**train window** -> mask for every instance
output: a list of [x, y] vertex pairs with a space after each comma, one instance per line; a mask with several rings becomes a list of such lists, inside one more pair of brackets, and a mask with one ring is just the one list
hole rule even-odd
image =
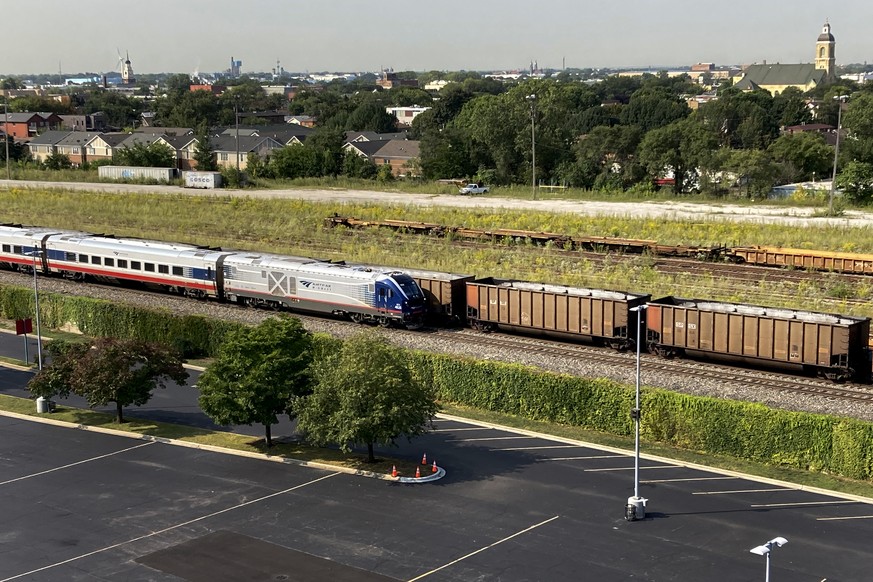
[[148, 272], [154, 272], [155, 270], [155, 265], [151, 263], [144, 263], [144, 270]]
[[79, 254], [79, 262], [82, 263], [88, 263], [88, 255], [83, 254]]
[[127, 265], [127, 260], [121, 259], [118, 260], [118, 265], [116, 265], [120, 268], [127, 268], [128, 264]]
[[76, 260], [76, 253], [70, 252], [65, 252], [65, 260], [73, 262], [77, 261]]
[[386, 293], [384, 292], [387, 291], [383, 288], [380, 288], [378, 293], [380, 297], [384, 298]]
[[112, 258], [105, 258], [104, 261], [104, 265], [106, 266], [110, 266], [110, 267], [114, 266], [114, 259]]
[[169, 267], [166, 265], [158, 265], [158, 272], [162, 274], [169, 274]]
[[175, 276], [184, 276], [184, 271], [182, 267], [178, 266], [173, 266], [172, 269], [172, 274]]
[[11, 252], [11, 246], [6, 244], [3, 244], [2, 247], [2, 251], [7, 253]]
[[21, 246], [16, 245], [14, 246], [13, 247], [13, 252], [18, 255], [23, 254], [23, 251]]
[[100, 257], [96, 256], [92, 256], [91, 259], [91, 263], [94, 264], [99, 265], [101, 264], [101, 260]]
[[141, 268], [141, 263], [138, 261], [131, 261], [131, 269], [134, 270], [140, 270]]

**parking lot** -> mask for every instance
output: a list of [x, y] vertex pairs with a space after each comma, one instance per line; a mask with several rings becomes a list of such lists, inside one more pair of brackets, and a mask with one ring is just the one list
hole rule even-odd
[[623, 504], [632, 491], [633, 459], [624, 454], [447, 419], [437, 421], [438, 431], [393, 453], [418, 456], [424, 447], [450, 472], [445, 479], [429, 485], [403, 485], [344, 474], [0, 417], [0, 508], [5, 526], [0, 537], [0, 581], [17, 580], [477, 580], [761, 580], [764, 562], [747, 550], [781, 534], [791, 542], [773, 555], [773, 578], [797, 581], [863, 580], [873, 564], [868, 542], [873, 526], [873, 507], [864, 503], [643, 459], [641, 494], [651, 499], [647, 520], [629, 523], [623, 519]]

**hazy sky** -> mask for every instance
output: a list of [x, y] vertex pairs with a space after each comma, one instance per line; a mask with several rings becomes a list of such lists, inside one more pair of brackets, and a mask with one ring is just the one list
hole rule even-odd
[[374, 71], [391, 66], [396, 70], [492, 70], [525, 67], [534, 59], [543, 67], [561, 68], [563, 58], [567, 67], [641, 67], [651, 65], [685, 65], [701, 62], [736, 64], [766, 61], [786, 63], [813, 62], [815, 41], [824, 22], [829, 18], [836, 41], [837, 64], [873, 61], [873, 3], [869, 0], [837, 0], [825, 3], [806, 0], [631, 0], [599, 2], [576, 0], [440, 0], [379, 3], [356, 0], [87, 0], [76, 2], [56, 0], [5, 0], [2, 11], [4, 48], [0, 53], [0, 74], [51, 73], [61, 70], [65, 73], [117, 71], [118, 51], [129, 52], [135, 73], [213, 71], [228, 69], [230, 56], [243, 61], [243, 71], [269, 71], [279, 60], [286, 71]]

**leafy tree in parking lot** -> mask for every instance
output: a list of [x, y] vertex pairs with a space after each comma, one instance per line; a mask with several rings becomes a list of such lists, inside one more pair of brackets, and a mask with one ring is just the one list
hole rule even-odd
[[432, 382], [415, 374], [402, 351], [392, 346], [381, 336], [365, 333], [345, 341], [338, 352], [318, 360], [314, 365], [315, 384], [313, 393], [305, 399], [300, 411], [299, 428], [313, 444], [335, 443], [348, 452], [354, 444], [367, 445], [369, 462], [375, 461], [374, 444], [392, 444], [401, 436], [412, 437], [425, 433], [438, 409]]
[[35, 376], [28, 385], [32, 394], [39, 396], [65, 396], [71, 393], [84, 397], [92, 407], [105, 405], [111, 402], [116, 404], [116, 422], [124, 423], [123, 408], [132, 405], [140, 406], [149, 401], [155, 388], [164, 388], [168, 379], [183, 385], [188, 376], [179, 358], [174, 352], [162, 345], [135, 340], [103, 338], [88, 344], [59, 345], [52, 353], [52, 363]]
[[242, 425], [262, 424], [265, 429], [265, 444], [272, 447], [271, 425], [277, 423], [279, 414], [294, 416], [298, 399], [310, 391], [309, 365], [312, 359], [312, 338], [298, 319], [282, 316], [268, 319], [256, 327], [242, 329], [230, 335], [220, 349], [217, 357], [201, 376], [198, 383], [200, 408], [217, 423], [223, 425]]

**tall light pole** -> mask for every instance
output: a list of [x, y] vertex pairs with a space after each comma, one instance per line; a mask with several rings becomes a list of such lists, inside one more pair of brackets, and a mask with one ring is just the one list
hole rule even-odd
[[234, 106], [235, 115], [236, 155], [236, 168], [237, 180], [240, 181], [240, 157], [239, 134], [239, 121], [238, 104], [238, 100], [236, 100]]
[[780, 547], [788, 543], [787, 539], [783, 537], [777, 537], [764, 544], [751, 549], [750, 552], [758, 555], [762, 555], [766, 557], [765, 582], [770, 582], [770, 554], [773, 549]]
[[10, 169], [8, 131], [8, 97], [4, 97], [4, 135], [5, 151], [6, 173], [6, 177], [7, 181], [11, 179]]
[[835, 146], [835, 151], [833, 169], [832, 178], [829, 196], [828, 214], [833, 215], [833, 205], [835, 190], [835, 183], [837, 171], [841, 128], [841, 115], [843, 104], [849, 97], [846, 95], [841, 95], [833, 97], [838, 101], [838, 121]]
[[37, 257], [41, 257], [41, 251], [35, 250], [27, 254], [32, 255], [33, 261], [33, 274], [35, 309], [36, 330], [37, 342], [37, 356], [38, 370], [42, 370], [43, 365], [42, 348], [41, 336], [40, 315], [39, 303], [37, 267]]
[[646, 306], [641, 304], [628, 310], [637, 315], [636, 363], [635, 406], [631, 411], [631, 415], [635, 423], [635, 454], [634, 477], [634, 493], [633, 497], [628, 498], [625, 515], [626, 520], [633, 521], [645, 518], [645, 505], [648, 500], [643, 498], [639, 495], [640, 439], [641, 405], [640, 401], [641, 383], [641, 346], [645, 339], [643, 332], [643, 322], [645, 318]]
[[530, 102], [531, 118], [531, 132], [532, 154], [532, 161], [531, 165], [532, 175], [532, 199], [536, 201], [536, 168], [535, 145], [535, 128], [536, 106], [536, 102], [537, 98], [536, 94], [530, 94], [525, 98]]

